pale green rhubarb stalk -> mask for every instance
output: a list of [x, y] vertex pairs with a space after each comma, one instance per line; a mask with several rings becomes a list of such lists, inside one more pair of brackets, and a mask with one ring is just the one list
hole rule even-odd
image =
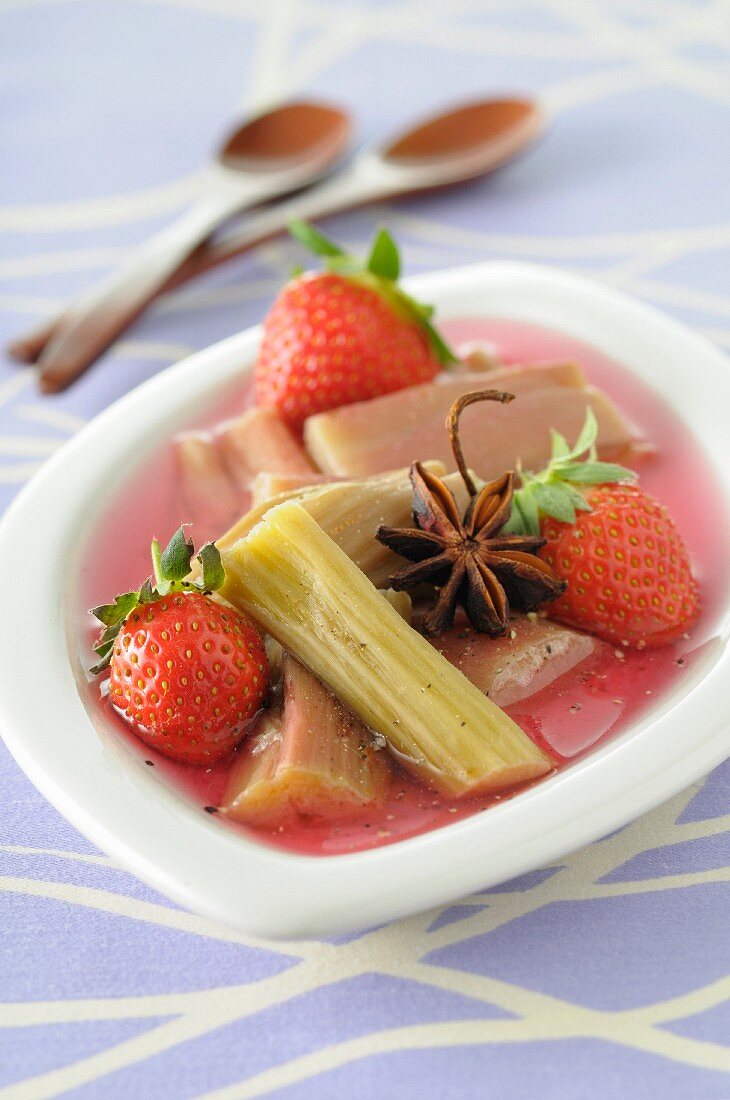
[[227, 580], [221, 594], [234, 606], [248, 613], [327, 686], [367, 727], [383, 735], [390, 749], [407, 768], [453, 797], [507, 787], [547, 773], [552, 763], [506, 714], [500, 710], [408, 624], [301, 505], [291, 500], [276, 507], [245, 537], [223, 555]]
[[282, 494], [300, 491], [329, 480], [326, 475], [318, 474], [283, 474], [268, 470], [264, 470], [257, 473], [250, 482], [251, 504], [252, 510], [269, 503], [272, 499]]
[[[401, 559], [373, 537], [378, 524], [397, 527], [408, 526], [412, 523], [413, 491], [406, 468], [360, 481], [339, 482], [295, 489], [258, 504], [236, 522], [216, 543], [221, 551], [229, 549], [241, 538], [248, 534], [272, 507], [289, 500], [297, 500], [375, 585], [383, 585]], [[469, 499], [459, 473], [445, 476], [444, 481], [455, 495], [459, 509], [465, 509]], [[441, 462], [424, 462], [424, 468], [440, 476], [445, 472]]]
[[383, 801], [389, 787], [391, 771], [387, 753], [377, 746], [369, 730], [339, 703], [322, 683], [289, 654], [283, 654], [283, 706], [264, 716], [261, 731], [247, 741], [232, 772], [223, 802], [228, 815], [252, 824], [277, 825], [299, 816], [337, 821]]
[[393, 608], [408, 625], [411, 625], [412, 619], [412, 601], [410, 595], [404, 591], [397, 591], [391, 588], [379, 590], [384, 597]]

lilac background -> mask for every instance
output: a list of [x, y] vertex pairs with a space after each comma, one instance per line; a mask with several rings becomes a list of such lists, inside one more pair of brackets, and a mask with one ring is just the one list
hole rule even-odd
[[[0, 745], [0, 1097], [281, 1097], [287, 1100], [501, 1096], [511, 1098], [727, 1098], [730, 1094], [728, 979], [728, 766], [622, 831], [553, 867], [406, 922], [336, 941], [271, 946], [237, 936], [178, 910], [99, 854], [41, 799]], [[228, 118], [285, 93], [310, 88], [354, 104], [364, 139], [378, 139], [432, 104], [490, 89], [540, 90], [554, 116], [550, 137], [521, 160], [491, 179], [448, 193], [339, 217], [330, 226], [349, 245], [360, 246], [378, 219], [391, 223], [403, 242], [410, 272], [494, 257], [533, 259], [588, 273], [661, 306], [726, 347], [730, 345], [728, 135], [730, 10], [724, 0], [410, 0], [153, 0], [144, 4], [130, 0], [5, 0], [0, 6], [0, 337], [4, 340], [51, 312], [183, 207], [196, 191], [199, 165]], [[295, 255], [291, 245], [279, 241], [161, 302], [67, 395], [39, 401], [30, 371], [0, 364], [0, 501], [4, 505], [50, 453], [95, 412], [164, 365], [258, 320]]]

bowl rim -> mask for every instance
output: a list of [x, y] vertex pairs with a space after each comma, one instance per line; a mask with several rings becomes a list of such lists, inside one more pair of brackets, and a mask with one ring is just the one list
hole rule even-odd
[[[96, 416], [35, 475], [11, 505], [0, 523], [0, 560], [13, 582], [7, 595], [4, 630], [0, 634], [0, 725], [10, 752], [43, 795], [91, 841], [153, 887], [185, 907], [246, 934], [274, 938], [331, 935], [366, 927], [438, 905], [555, 861], [577, 847], [606, 835], [675, 793], [720, 763], [730, 753], [730, 700], [725, 689], [730, 663], [728, 603], [710, 667], [702, 666], [672, 700], [658, 704], [629, 729], [556, 776], [483, 813], [385, 847], [328, 857], [286, 853], [228, 829], [174, 792], [136, 756], [97, 734], [78, 687], [87, 681], [75, 656], [68, 613], [82, 533], [131, 451], [129, 423], [151, 448], [161, 435], [189, 420], [201, 403], [253, 361], [260, 336], [259, 326], [212, 346], [161, 372]], [[730, 511], [730, 445], [720, 412], [730, 401], [728, 358], [710, 343], [658, 311], [583, 277], [532, 264], [490, 262], [409, 279], [408, 290], [436, 303], [442, 317], [475, 315], [509, 317], [554, 326], [593, 344], [650, 381], [659, 359], [668, 401], [702, 435]], [[690, 400], [681, 388], [688, 361], [697, 384]], [[26, 629], [27, 622], [45, 622], [43, 634]], [[36, 691], [35, 668], [42, 669], [43, 691]], [[135, 448], [134, 461], [141, 461], [146, 448]]]

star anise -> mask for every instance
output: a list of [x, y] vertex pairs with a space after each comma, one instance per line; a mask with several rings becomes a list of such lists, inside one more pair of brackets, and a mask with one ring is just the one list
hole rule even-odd
[[436, 636], [453, 623], [457, 605], [461, 604], [475, 629], [495, 637], [506, 633], [510, 608], [527, 612], [558, 597], [566, 585], [536, 553], [546, 540], [532, 535], [499, 534], [512, 513], [513, 475], [510, 471], [478, 488], [465, 464], [458, 432], [458, 418], [465, 407], [480, 400], [496, 400], [506, 404], [515, 395], [490, 389], [463, 394], [452, 406], [446, 422], [456, 462], [470, 499], [462, 520], [454, 495], [444, 481], [416, 462], [410, 467], [415, 528], [393, 528], [380, 525], [375, 538], [412, 563], [397, 570], [388, 580], [390, 587], [400, 590], [413, 588], [426, 581], [439, 587], [438, 598], [423, 620], [424, 633]]

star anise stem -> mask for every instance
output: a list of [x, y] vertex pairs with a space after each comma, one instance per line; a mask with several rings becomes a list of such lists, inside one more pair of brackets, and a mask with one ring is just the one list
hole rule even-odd
[[492, 400], [505, 404], [514, 400], [515, 395], [509, 392], [491, 389], [466, 393], [455, 400], [447, 414], [446, 427], [459, 472], [470, 496], [476, 495], [477, 489], [465, 463], [458, 429], [459, 419], [464, 409], [474, 403], [486, 400]]
[[508, 404], [515, 395], [495, 389], [465, 393], [451, 406], [446, 423], [455, 461], [471, 499], [462, 519], [453, 494], [443, 480], [428, 471], [417, 461], [409, 469], [412, 486], [414, 528], [391, 528], [380, 525], [375, 538], [412, 563], [399, 568], [388, 581], [396, 589], [409, 589], [425, 582], [436, 586], [438, 598], [423, 620], [424, 633], [437, 635], [453, 623], [457, 603], [462, 605], [475, 629], [496, 637], [506, 631], [510, 608], [528, 611], [556, 598], [564, 590], [565, 584], [536, 553], [545, 542], [541, 537], [501, 533], [512, 511], [513, 472], [507, 472], [479, 488], [466, 465], [459, 435], [459, 418], [466, 407], [484, 399]]

